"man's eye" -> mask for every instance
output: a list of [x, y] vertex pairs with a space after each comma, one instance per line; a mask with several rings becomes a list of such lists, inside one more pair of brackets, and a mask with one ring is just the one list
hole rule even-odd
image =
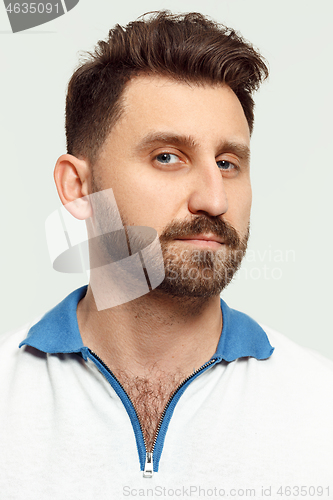
[[178, 156], [170, 153], [163, 153], [156, 156], [155, 159], [161, 163], [165, 164], [169, 164], [178, 162], [179, 160]]
[[231, 161], [224, 160], [220, 160], [216, 162], [220, 170], [225, 171], [237, 169], [236, 165], [230, 162]]

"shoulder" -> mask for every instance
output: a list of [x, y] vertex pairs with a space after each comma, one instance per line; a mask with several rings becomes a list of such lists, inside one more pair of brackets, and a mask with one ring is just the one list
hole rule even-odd
[[289, 338], [285, 335], [271, 328], [266, 325], [260, 324], [261, 328], [265, 331], [267, 336], [275, 346], [276, 350], [283, 355], [288, 357], [292, 356], [292, 357], [296, 356], [299, 361], [313, 362], [326, 366], [329, 370], [333, 370], [333, 361], [319, 353], [318, 351], [302, 346]]
[[9, 350], [15, 349], [19, 345], [21, 341], [25, 339], [31, 327], [35, 324], [40, 320], [42, 316], [39, 316], [33, 320], [13, 330], [5, 332], [0, 334], [0, 355]]
[[290, 383], [294, 380], [301, 384], [304, 388], [308, 383], [308, 388], [311, 386], [322, 386], [333, 385], [333, 361], [327, 358], [316, 351], [298, 344], [283, 334], [265, 325], [261, 325], [274, 349], [270, 362], [271, 367], [278, 372], [281, 382], [284, 379]]
[[0, 334], [0, 371], [7, 369], [13, 362], [24, 354], [25, 350], [19, 348], [20, 343], [26, 338], [31, 327], [40, 321], [41, 315], [33, 320], [18, 328], [12, 331], [10, 331]]

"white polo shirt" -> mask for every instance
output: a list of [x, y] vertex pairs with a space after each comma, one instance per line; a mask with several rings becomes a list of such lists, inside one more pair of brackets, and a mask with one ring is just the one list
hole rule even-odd
[[216, 353], [201, 369], [180, 386], [168, 404], [157, 437], [152, 456], [147, 455], [141, 427], [132, 403], [119, 383], [103, 363], [82, 342], [76, 318], [77, 302], [86, 294], [86, 286], [74, 292], [32, 326], [0, 337], [0, 500], [31, 500], [48, 499], [65, 500], [120, 499], [128, 497], [159, 498], [247, 497], [296, 498], [333, 498], [333, 363], [318, 354], [297, 345], [277, 332], [261, 327], [246, 315], [229, 308], [222, 299], [223, 328]]

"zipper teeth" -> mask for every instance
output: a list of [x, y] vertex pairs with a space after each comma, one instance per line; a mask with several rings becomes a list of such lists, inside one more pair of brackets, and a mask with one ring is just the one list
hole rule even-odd
[[113, 377], [123, 390], [127, 396], [132, 405], [138, 420], [146, 451], [147, 453], [147, 446], [140, 419], [132, 400], [128, 394], [124, 387], [118, 379], [110, 369], [105, 363], [95, 352], [90, 349], [89, 350], [93, 355], [103, 366], [111, 375]]
[[171, 395], [168, 400], [161, 415], [157, 428], [156, 428], [154, 440], [152, 446], [151, 453], [153, 453], [161, 426], [166, 412], [173, 398], [178, 391], [183, 387], [186, 382], [210, 365], [214, 363], [217, 360], [215, 359], [216, 358], [212, 359], [196, 370], [190, 375], [184, 379]]
[[[217, 358], [213, 358], [198, 369], [193, 372], [193, 373], [184, 379], [171, 395], [168, 400], [161, 415], [158, 425], [156, 429], [154, 439], [150, 453], [153, 454], [159, 432], [166, 412], [172, 400], [175, 395], [183, 386], [189, 380], [202, 371], [207, 367], [215, 362]], [[90, 349], [88, 349], [93, 355], [103, 366], [111, 375], [117, 382], [123, 390], [127, 396], [132, 405], [138, 420], [142, 435], [146, 451], [146, 454], [148, 451], [146, 442], [141, 423], [139, 416], [136, 410], [132, 400], [125, 389], [121, 383], [105, 363], [95, 352]]]

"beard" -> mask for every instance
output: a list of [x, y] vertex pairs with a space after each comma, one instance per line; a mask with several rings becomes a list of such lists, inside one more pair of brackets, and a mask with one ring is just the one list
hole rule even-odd
[[[249, 225], [245, 235], [241, 236], [231, 224], [219, 217], [195, 216], [189, 220], [180, 221], [174, 220], [165, 228], [159, 238], [164, 262], [165, 276], [162, 282], [154, 289], [150, 289], [150, 293], [157, 297], [163, 296], [188, 298], [182, 302], [197, 302], [198, 298], [206, 299], [219, 295], [230, 282], [239, 268], [246, 252], [249, 235]], [[99, 256], [98, 261], [93, 264], [91, 259], [91, 268], [98, 267], [108, 262], [114, 262], [124, 257], [127, 247], [123, 232], [117, 231], [111, 234], [107, 228], [114, 215], [107, 202], [94, 208], [101, 229], [97, 244], [102, 246], [105, 259]], [[174, 241], [186, 237], [194, 237], [198, 234], [212, 234], [222, 239], [221, 249], [216, 250], [206, 249], [180, 248], [180, 244]], [[147, 243], [143, 234], [138, 238], [137, 247], [143, 249]], [[120, 213], [123, 225], [129, 227], [134, 225], [124, 215]], [[102, 191], [93, 177], [93, 193]]]
[[[173, 297], [193, 298], [208, 298], [218, 295], [230, 282], [239, 268], [246, 252], [249, 235], [249, 225], [245, 236], [241, 237], [233, 226], [219, 217], [196, 216], [189, 221], [178, 222], [174, 221], [161, 234], [160, 239], [165, 269], [165, 277], [162, 283], [155, 290]], [[194, 237], [198, 235], [210, 233], [221, 238], [224, 242], [219, 250], [195, 250], [188, 248], [180, 250], [179, 245], [172, 240], [188, 237]]]

